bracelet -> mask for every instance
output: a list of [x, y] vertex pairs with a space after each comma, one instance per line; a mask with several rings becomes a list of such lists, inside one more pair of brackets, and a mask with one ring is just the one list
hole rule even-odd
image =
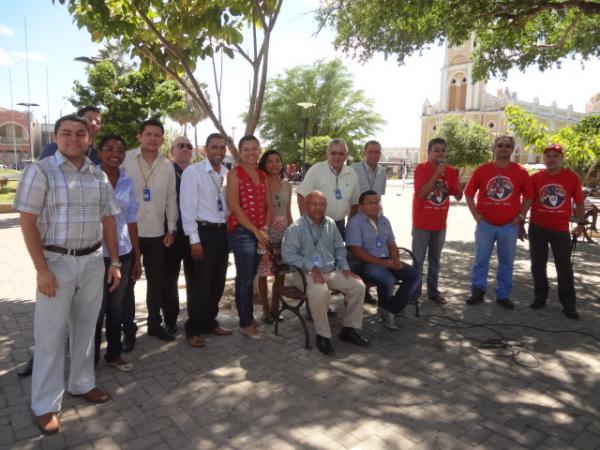
[[119, 261], [114, 261], [110, 263], [110, 267], [119, 268], [119, 270], [122, 266], [122, 263]]

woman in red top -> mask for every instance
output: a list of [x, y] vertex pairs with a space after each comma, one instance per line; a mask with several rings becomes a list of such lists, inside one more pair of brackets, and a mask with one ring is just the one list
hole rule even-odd
[[242, 333], [251, 338], [258, 339], [260, 335], [258, 325], [253, 316], [253, 284], [257, 271], [261, 255], [265, 253], [268, 241], [267, 229], [271, 221], [271, 201], [265, 173], [257, 168], [257, 164], [260, 153], [260, 144], [256, 137], [247, 134], [240, 141], [238, 147], [240, 155], [241, 163], [228, 173], [227, 186], [227, 201], [230, 214], [228, 221], [228, 227], [230, 235], [230, 246], [233, 252], [236, 266], [235, 297], [239, 318], [239, 323]]

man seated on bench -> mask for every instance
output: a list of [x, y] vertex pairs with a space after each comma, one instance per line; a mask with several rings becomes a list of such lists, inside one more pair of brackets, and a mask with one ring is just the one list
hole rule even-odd
[[[361, 279], [351, 271], [347, 261], [344, 243], [333, 219], [325, 216], [327, 201], [323, 193], [319, 191], [313, 191], [305, 197], [305, 214], [286, 230], [282, 243], [282, 259], [285, 264], [299, 268], [306, 274], [306, 293], [316, 332], [316, 343], [318, 350], [327, 355], [334, 353], [331, 341], [331, 334], [327, 313], [331, 300], [330, 289], [338, 290], [345, 295], [346, 306], [342, 329], [339, 338], [359, 346], [369, 346], [371, 344], [356, 331], [362, 328], [363, 310], [363, 302], [365, 286]], [[300, 274], [294, 273], [292, 282], [301, 289], [303, 288]]]
[[[381, 214], [380, 196], [374, 191], [370, 190], [362, 193], [359, 199], [360, 212], [351, 218], [346, 228], [346, 243], [358, 261], [353, 268], [365, 281], [376, 285], [378, 294], [379, 310], [386, 328], [393, 330], [398, 330], [395, 320], [395, 315], [405, 307], [413, 296], [419, 284], [419, 273], [413, 266], [401, 262], [391, 225], [388, 219]], [[397, 281], [402, 281], [395, 293], [394, 292]]]

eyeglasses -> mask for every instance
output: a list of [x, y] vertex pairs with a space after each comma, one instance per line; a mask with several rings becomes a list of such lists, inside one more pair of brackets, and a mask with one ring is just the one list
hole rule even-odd
[[331, 151], [330, 154], [332, 156], [345, 156], [346, 154], [346, 152], [339, 152]]
[[496, 143], [496, 148], [509, 148], [509, 149], [513, 147], [513, 145], [509, 143], [498, 143], [497, 145]]
[[193, 148], [192, 144], [188, 143], [178, 143], [176, 146], [177, 149], [182, 149], [187, 148], [188, 150], [192, 150]]

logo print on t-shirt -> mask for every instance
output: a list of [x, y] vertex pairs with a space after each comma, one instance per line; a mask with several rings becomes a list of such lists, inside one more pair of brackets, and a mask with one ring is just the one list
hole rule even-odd
[[498, 175], [489, 180], [486, 187], [486, 197], [487, 197], [495, 201], [502, 201], [508, 199], [511, 195], [513, 191], [513, 186], [512, 182], [509, 177]]
[[561, 207], [564, 203], [566, 196], [565, 190], [561, 185], [555, 184], [548, 184], [541, 187], [539, 191], [540, 203], [549, 209], [557, 209]]
[[447, 185], [444, 180], [440, 179], [435, 183], [433, 191], [430, 194], [428, 198], [429, 202], [433, 204], [438, 206], [444, 204], [448, 198], [448, 189]]

